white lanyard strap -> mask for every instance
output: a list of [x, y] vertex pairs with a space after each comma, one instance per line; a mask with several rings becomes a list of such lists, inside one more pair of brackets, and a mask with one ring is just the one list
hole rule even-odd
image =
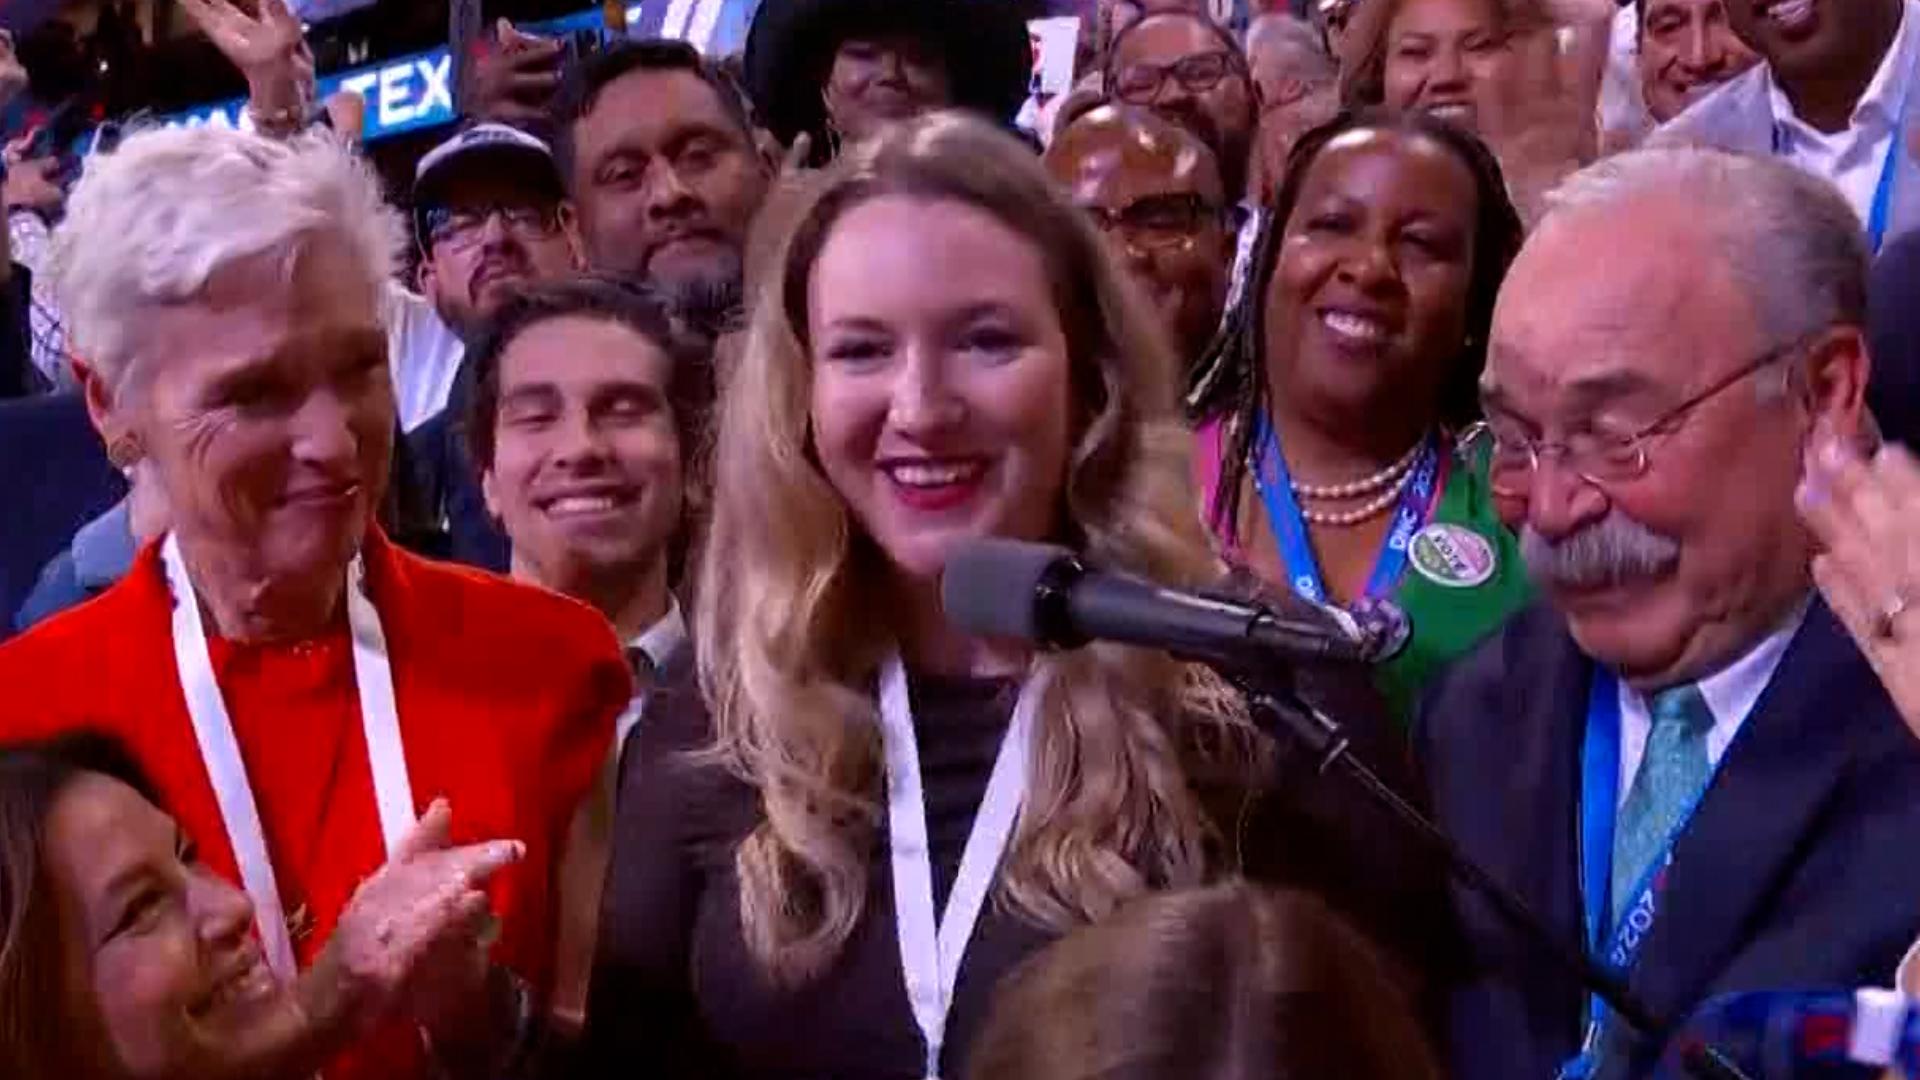
[[910, 1003], [926, 1047], [926, 1077], [937, 1078], [949, 1011], [961, 961], [1000, 862], [1008, 846], [1026, 790], [1035, 718], [1045, 693], [1046, 678], [1038, 672], [1024, 684], [970, 832], [944, 914], [936, 926], [923, 785], [905, 668], [897, 653], [885, 660], [880, 673], [880, 716], [885, 754], [894, 906], [903, 970]]
[[[256, 802], [227, 709], [214, 673], [198, 603], [175, 535], [169, 535], [162, 547], [163, 564], [173, 598], [172, 639], [178, 673], [197, 742], [245, 888], [255, 906], [258, 925], [269, 965], [284, 980], [298, 974], [292, 943]], [[390, 855], [415, 816], [400, 737], [390, 666], [380, 619], [366, 593], [362, 561], [356, 557], [349, 570], [346, 600], [360, 710], [386, 850]]]

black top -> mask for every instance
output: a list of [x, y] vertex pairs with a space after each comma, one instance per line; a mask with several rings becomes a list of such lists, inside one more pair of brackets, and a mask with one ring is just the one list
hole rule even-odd
[[[838, 961], [822, 978], [790, 993], [769, 986], [749, 956], [740, 928], [734, 848], [758, 820], [757, 792], [718, 768], [690, 763], [683, 753], [710, 740], [710, 719], [684, 670], [661, 687], [628, 748], [590, 1001], [581, 1075], [725, 1078], [813, 1078], [917, 1080], [924, 1074], [924, 1047], [906, 995], [893, 915], [891, 874], [884, 815], [870, 855], [867, 906]], [[1251, 876], [1319, 891], [1364, 927], [1405, 929], [1408, 914], [1432, 910], [1436, 886], [1373, 817], [1328, 822], [1354, 813], [1345, 791], [1319, 791], [1324, 782], [1285, 761], [1273, 790], [1293, 794], [1221, 812]], [[925, 793], [936, 907], [942, 910], [1018, 693], [1012, 683], [915, 676], [909, 679]], [[993, 985], [1054, 935], [1001, 911], [991, 902], [983, 909], [962, 963], [947, 1028], [941, 1076], [964, 1077], [967, 1051], [988, 1013]], [[1389, 773], [1406, 782], [1405, 755], [1389, 750]], [[1392, 936], [1423, 943], [1418, 930]]]

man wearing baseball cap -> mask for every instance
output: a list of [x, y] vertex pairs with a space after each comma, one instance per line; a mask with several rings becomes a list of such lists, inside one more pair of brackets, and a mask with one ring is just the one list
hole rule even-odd
[[516, 288], [569, 275], [581, 267], [577, 235], [551, 151], [540, 139], [505, 125], [486, 123], [470, 126], [423, 156], [417, 168], [413, 197], [413, 228], [420, 255], [418, 284], [436, 319], [419, 309], [397, 313], [394, 345], [398, 369], [407, 374], [400, 403], [403, 426], [410, 429], [445, 408], [464, 352], [464, 343]]
[[[503, 570], [508, 546], [485, 511], [457, 424], [467, 405], [463, 382], [458, 376], [468, 341], [517, 289], [568, 277], [583, 267], [573, 215], [550, 149], [540, 139], [504, 124], [483, 123], [470, 126], [424, 156], [416, 169], [412, 221], [420, 256], [418, 283], [426, 302], [398, 305], [390, 332], [402, 399], [401, 410], [416, 477], [450, 533], [450, 558]], [[409, 415], [420, 416], [417, 430], [405, 421]]]

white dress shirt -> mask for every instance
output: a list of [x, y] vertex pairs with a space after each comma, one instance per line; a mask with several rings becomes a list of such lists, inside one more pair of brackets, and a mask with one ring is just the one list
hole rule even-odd
[[1820, 132], [1800, 118], [1769, 70], [1765, 79], [1774, 118], [1775, 152], [1807, 172], [1833, 182], [1863, 221], [1868, 224], [1874, 199], [1884, 169], [1900, 135], [1903, 110], [1916, 106], [1910, 101], [1916, 63], [1920, 63], [1920, 0], [1905, 0], [1900, 27], [1890, 49], [1854, 110], [1847, 129], [1831, 134]]
[[[1695, 682], [1715, 719], [1705, 741], [1709, 765], [1717, 768], [1732, 741], [1765, 690], [1806, 614], [1807, 606], [1803, 602], [1781, 627], [1763, 639], [1745, 654], [1717, 672]], [[1617, 803], [1624, 804], [1643, 758], [1652, 725], [1647, 697], [1627, 686], [1624, 681], [1618, 684], [1621, 735]]]

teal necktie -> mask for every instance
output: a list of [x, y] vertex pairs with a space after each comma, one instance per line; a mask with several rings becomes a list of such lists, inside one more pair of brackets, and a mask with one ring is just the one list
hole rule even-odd
[[1707, 703], [1695, 685], [1687, 684], [1658, 693], [1650, 701], [1651, 724], [1644, 755], [1620, 813], [1614, 837], [1611, 882], [1612, 923], [1617, 926], [1626, 906], [1636, 898], [1629, 895], [1661, 853], [1683, 814], [1701, 792], [1711, 776], [1705, 740], [1715, 720]]

